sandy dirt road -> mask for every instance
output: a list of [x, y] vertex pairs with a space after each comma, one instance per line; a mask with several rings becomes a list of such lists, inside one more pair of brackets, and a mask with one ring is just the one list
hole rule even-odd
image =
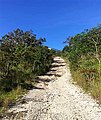
[[53, 62], [51, 70], [45, 75], [37, 77], [39, 82], [34, 89], [29, 91], [22, 99], [21, 102], [11, 108], [8, 112], [7, 116], [1, 120], [101, 120], [101, 106], [100, 106], [88, 95], [84, 93], [82, 89], [81, 89], [76, 85], [72, 84], [70, 71], [68, 66], [63, 59], [59, 57], [55, 57], [54, 60], [54, 64]]

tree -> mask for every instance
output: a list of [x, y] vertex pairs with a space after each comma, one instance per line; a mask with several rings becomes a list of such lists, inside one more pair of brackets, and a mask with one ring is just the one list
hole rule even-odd
[[87, 71], [85, 72], [89, 71], [89, 75], [91, 71], [95, 71], [96, 75], [100, 77], [101, 73], [101, 26], [96, 26], [98, 27], [95, 27], [89, 30], [87, 30], [83, 32], [72, 37], [69, 36], [66, 41], [67, 45], [68, 46], [64, 47], [63, 51], [66, 53], [67, 51], [68, 58], [71, 64], [70, 65], [73, 70], [81, 70], [82, 68], [82, 71]]
[[0, 42], [0, 87], [1, 87], [0, 89], [5, 91], [9, 91], [18, 86], [21, 86], [27, 82], [25, 81], [29, 81], [35, 76], [42, 74], [47, 71], [47, 70], [50, 66], [52, 61], [52, 55], [48, 49], [48, 48], [42, 45], [46, 40], [45, 38], [36, 39], [36, 35], [31, 31], [28, 31], [24, 32], [23, 30], [17, 29], [12, 32], [10, 32], [2, 37], [1, 41]]

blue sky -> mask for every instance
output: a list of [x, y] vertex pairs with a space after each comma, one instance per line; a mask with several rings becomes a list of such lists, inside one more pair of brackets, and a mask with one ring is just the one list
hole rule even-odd
[[61, 49], [64, 47], [63, 41], [65, 41], [68, 36], [77, 34], [78, 33], [84, 31], [84, 29], [90, 28], [97, 25], [97, 24], [101, 23], [101, 0], [0, 0], [0, 37], [13, 30], [17, 28], [19, 28], [25, 31], [25, 30], [29, 30], [31, 29], [36, 34], [38, 38], [41, 37], [45, 37], [47, 41], [45, 44], [52, 48]]

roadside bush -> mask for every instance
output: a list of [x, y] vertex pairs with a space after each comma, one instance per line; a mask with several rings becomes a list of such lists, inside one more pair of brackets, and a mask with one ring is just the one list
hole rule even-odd
[[46, 41], [46, 39], [44, 38], [36, 39], [36, 35], [31, 32], [33, 31], [27, 31], [25, 32], [19, 29], [18, 29], [11, 32], [9, 33], [2, 37], [2, 38], [0, 41], [0, 90], [8, 92], [17, 87], [26, 84], [27, 81], [31, 81], [35, 76], [40, 75], [46, 72], [49, 68], [52, 62], [52, 55], [49, 50], [48, 47], [42, 45], [42, 43]]
[[[96, 27], [95, 27], [89, 30], [87, 30], [81, 33], [71, 37], [68, 37], [66, 41], [64, 42], [68, 44], [68, 45], [64, 47], [63, 51], [62, 51], [65, 56], [67, 56], [68, 60], [69, 60], [71, 72], [74, 80], [75, 81], [87, 91], [89, 91], [92, 95], [95, 98], [99, 99], [100, 103], [101, 101], [101, 88], [100, 90], [101, 84], [101, 25]], [[99, 93], [97, 92], [100, 91]], [[97, 87], [98, 85], [98, 89]]]

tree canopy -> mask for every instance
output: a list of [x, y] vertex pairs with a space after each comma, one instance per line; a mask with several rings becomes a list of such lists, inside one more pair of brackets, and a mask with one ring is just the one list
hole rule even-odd
[[10, 32], [2, 37], [0, 41], [0, 90], [7, 91], [9, 91], [18, 86], [20, 86], [24, 85], [26, 81], [33, 79], [33, 77], [38, 75], [42, 74], [48, 70], [51, 64], [52, 60], [52, 55], [48, 47], [41, 45], [47, 40], [44, 38], [39, 38], [37, 41], [36, 36], [32, 31], [24, 31], [19, 29], [13, 30], [15, 31]]

